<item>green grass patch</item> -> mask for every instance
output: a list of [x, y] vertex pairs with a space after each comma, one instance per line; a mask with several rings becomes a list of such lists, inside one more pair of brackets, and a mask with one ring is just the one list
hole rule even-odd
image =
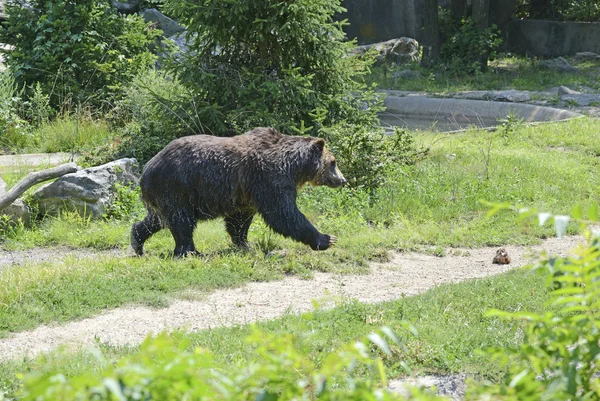
[[102, 120], [96, 120], [89, 118], [78, 118], [75, 116], [64, 116], [42, 125], [38, 128], [34, 130], [33, 135], [35, 146], [35, 150], [39, 152], [73, 152], [90, 151], [100, 146], [106, 145], [114, 139], [116, 134], [109, 126], [107, 122]]
[[[0, 271], [0, 322], [1, 336], [49, 322], [77, 319], [132, 302], [159, 307], [166, 305], [172, 297], [240, 285], [251, 280], [276, 280], [289, 273], [309, 278], [314, 271], [360, 273], [368, 269], [368, 260], [385, 260], [387, 250], [455, 246], [531, 244], [553, 234], [552, 227], [539, 227], [535, 221], [517, 223], [515, 213], [505, 212], [488, 219], [479, 199], [502, 201], [568, 215], [573, 205], [600, 202], [600, 122], [591, 118], [531, 127], [516, 125], [503, 134], [477, 130], [452, 135], [420, 133], [417, 142], [432, 149], [428, 158], [414, 167], [391, 170], [389, 183], [370, 197], [360, 190], [306, 189], [299, 198], [300, 207], [321, 231], [339, 236], [338, 246], [328, 252], [313, 252], [304, 246], [272, 233], [258, 217], [249, 232], [253, 248], [249, 253], [234, 253], [221, 220], [200, 224], [194, 238], [204, 257], [176, 260], [169, 258], [174, 243], [168, 231], [162, 231], [147, 243], [147, 257], [140, 258], [107, 256], [6, 268]], [[425, 294], [375, 306], [348, 301], [331, 311], [316, 311], [310, 318], [291, 316], [259, 325], [266, 331], [301, 333], [296, 341], [318, 361], [327, 352], [385, 324], [401, 332], [408, 351], [395, 350], [395, 357], [385, 361], [396, 374], [395, 361], [406, 360], [419, 372], [467, 372], [496, 380], [503, 372], [491, 359], [473, 350], [496, 346], [504, 346], [522, 341], [517, 325], [482, 316], [489, 309], [542, 311], [546, 294], [542, 277], [522, 269], [498, 277], [435, 288]], [[30, 230], [20, 230], [5, 238], [3, 246], [10, 249], [61, 246], [92, 249], [127, 248], [130, 224], [144, 213], [140, 208], [127, 220], [89, 221], [70, 214], [45, 220]], [[94, 370], [100, 362], [92, 352], [65, 355], [53, 353], [40, 359], [0, 364], [0, 386], [11, 389], [18, 381], [14, 375], [19, 372], [59, 369], [68, 375]], [[242, 340], [251, 331], [247, 326], [181, 335], [194, 344], [210, 348], [228, 368], [253, 357], [251, 348]], [[133, 349], [102, 347], [108, 363]], [[403, 331], [400, 321], [411, 321], [421, 334], [416, 338]], [[572, 224], [568, 232], [575, 233], [579, 228]]]
[[[539, 227], [536, 221], [518, 222], [516, 213], [507, 211], [486, 219], [487, 209], [478, 202], [482, 199], [513, 204], [559, 214], [569, 214], [573, 205], [581, 204], [586, 211], [591, 203], [600, 203], [600, 125], [597, 120], [581, 119], [563, 123], [547, 124], [535, 127], [516, 126], [506, 135], [477, 130], [455, 135], [423, 134], [417, 140], [431, 148], [430, 158], [415, 166], [390, 172], [390, 182], [371, 197], [359, 190], [307, 189], [300, 197], [299, 206], [322, 232], [338, 235], [338, 246], [326, 252], [313, 252], [308, 247], [275, 234], [257, 217], [251, 228], [249, 238], [253, 246], [250, 252], [241, 254], [232, 250], [222, 219], [200, 224], [195, 234], [196, 248], [206, 256], [197, 259], [175, 260], [170, 258], [174, 244], [169, 231], [163, 230], [147, 242], [147, 257], [137, 258], [95, 255], [91, 258], [0, 269], [0, 330], [4, 335], [53, 321], [64, 321], [92, 315], [103, 309], [116, 307], [132, 302], [160, 306], [186, 289], [205, 291], [242, 284], [252, 280], [274, 280], [285, 274], [294, 274], [309, 278], [314, 271], [358, 273], [367, 271], [369, 261], [386, 259], [388, 250], [435, 248], [438, 253], [445, 247], [503, 246], [509, 244], [533, 244], [555, 233], [550, 225]], [[50, 247], [57, 246], [100, 251], [113, 248], [128, 250], [130, 224], [144, 214], [139, 206], [137, 210], [128, 220], [88, 220], [69, 213], [42, 221], [34, 228], [5, 231], [4, 249], [25, 249], [39, 246]], [[567, 232], [576, 234], [580, 227], [571, 223]]]
[[[519, 324], [484, 316], [485, 311], [494, 308], [510, 311], [525, 310], [533, 312], [544, 311], [547, 294], [544, 277], [530, 270], [518, 269], [499, 276], [455, 284], [441, 285], [419, 296], [402, 298], [395, 301], [370, 305], [348, 300], [332, 310], [320, 310], [300, 316], [291, 315], [256, 325], [260, 330], [270, 333], [296, 333], [297, 347], [320, 365], [327, 354], [383, 326], [389, 326], [397, 332], [407, 349], [393, 348], [393, 356], [383, 358], [391, 377], [402, 374], [397, 362], [404, 361], [417, 373], [447, 373], [460, 372], [497, 381], [505, 371], [484, 353], [477, 351], [495, 347], [513, 346], [523, 341]], [[136, 352], [137, 347], [114, 347], [98, 344], [103, 355], [100, 359], [97, 352], [86, 350], [74, 353], [57, 351], [31, 360], [0, 363], [0, 389], [4, 388], [9, 394], [19, 385], [18, 374], [34, 371], [38, 373], [57, 371], [69, 376], [95, 372], [119, 358]], [[212, 350], [223, 370], [233, 369], [257, 358], [253, 347], [244, 340], [252, 331], [252, 326], [244, 326], [204, 330], [194, 333], [179, 332], [173, 335], [179, 341], [186, 341], [188, 348], [201, 347]], [[409, 322], [419, 331], [416, 337], [405, 329], [403, 322]]]
[[[582, 63], [576, 66], [583, 74], [572, 72], [562, 72], [541, 68], [537, 59], [530, 59], [508, 55], [502, 55], [497, 59], [491, 62], [487, 72], [470, 75], [457, 75], [446, 72], [421, 69], [415, 65], [403, 66], [390, 68], [385, 66], [374, 68], [368, 80], [377, 84], [379, 88], [412, 91], [434, 92], [439, 93], [478, 90], [501, 90], [508, 89], [538, 91], [544, 91], [556, 86], [563, 85], [575, 89], [586, 85], [600, 90], [599, 74], [600, 66], [596, 63]], [[407, 69], [415, 69], [420, 75], [409, 79], [393, 78], [394, 72]]]

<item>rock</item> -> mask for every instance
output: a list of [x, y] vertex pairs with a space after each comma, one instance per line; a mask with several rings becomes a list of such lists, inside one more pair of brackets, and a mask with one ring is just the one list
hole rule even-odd
[[388, 386], [389, 390], [402, 396], [409, 397], [411, 394], [409, 388], [414, 387], [429, 390], [436, 388], [436, 394], [446, 396], [455, 401], [463, 400], [466, 393], [466, 375], [462, 374], [455, 375], [423, 376], [419, 377], [404, 379], [391, 380]]
[[169, 38], [186, 31], [186, 29], [182, 26], [170, 18], [161, 13], [155, 9], [147, 9], [141, 14], [146, 22], [151, 22], [155, 24], [157, 28], [163, 30], [163, 36]]
[[[23, 200], [19, 198], [10, 205], [0, 211], [0, 214], [8, 216], [13, 223], [18, 223], [19, 219], [26, 225], [28, 225], [30, 221], [30, 210], [27, 204]], [[6, 183], [0, 176], [0, 197], [6, 195]]]
[[531, 94], [529, 91], [507, 90], [503, 90], [499, 91], [467, 91], [454, 94], [453, 98], [476, 100], [485, 100], [503, 102], [529, 102], [531, 99]]
[[592, 61], [599, 61], [600, 59], [600, 55], [597, 54], [592, 52], [578, 52], [580, 53], [576, 53], [574, 59], [579, 62]]
[[421, 74], [417, 71], [411, 70], [400, 70], [402, 71], [397, 71], [392, 74], [391, 76], [392, 78], [405, 79], [409, 79], [420, 78]]
[[358, 46], [354, 51], [355, 54], [362, 55], [371, 49], [375, 49], [377, 53], [375, 57], [377, 65], [385, 62], [389, 62], [398, 65], [400, 65], [419, 61], [419, 44], [415, 39], [404, 37], [401, 38], [393, 39], [383, 42], [368, 45]]
[[557, 94], [560, 96], [567, 94], [571, 95], [578, 94], [582, 94], [565, 86], [559, 86], [558, 89]]
[[561, 97], [562, 102], [574, 104], [578, 106], [600, 106], [600, 94], [568, 94]]
[[557, 57], [559, 58], [548, 60], [543, 60], [539, 62], [540, 67], [548, 69], [555, 70], [561, 72], [572, 72], [579, 73], [579, 70], [570, 64], [562, 57]]
[[118, 10], [117, 11], [123, 14], [133, 14], [139, 12], [141, 0], [130, 0], [128, 1], [112, 1], [113, 7], [114, 7]]
[[137, 185], [139, 174], [139, 165], [135, 159], [121, 159], [101, 166], [88, 168], [71, 174], [66, 174], [50, 184], [44, 185], [34, 192], [33, 197], [38, 202], [40, 213], [54, 215], [65, 209], [77, 211], [81, 215], [99, 219], [104, 214], [106, 207], [113, 201], [115, 194], [115, 184], [128, 185]]
[[531, 96], [530, 92], [526, 91], [508, 90], [504, 90], [500, 91], [490, 91], [490, 100], [496, 101], [511, 102], [527, 102], [531, 100]]

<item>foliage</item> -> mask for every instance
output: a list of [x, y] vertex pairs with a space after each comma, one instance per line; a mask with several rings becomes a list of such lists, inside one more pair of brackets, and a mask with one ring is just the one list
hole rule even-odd
[[597, 22], [600, 18], [600, 4], [595, 0], [549, 0], [541, 7], [532, 7], [531, 0], [520, 0], [517, 2], [516, 15], [517, 18], [565, 20], [584, 22]]
[[[549, 258], [538, 263], [536, 268], [548, 274], [547, 282], [551, 290], [549, 303], [557, 310], [544, 313], [490, 311], [487, 316], [498, 316], [507, 320], [521, 322], [524, 333], [524, 342], [517, 347], [495, 351], [495, 356], [509, 367], [509, 374], [504, 382], [479, 392], [489, 394], [503, 400], [587, 400], [600, 398], [600, 379], [597, 374], [597, 364], [600, 357], [600, 322], [598, 315], [600, 308], [600, 237], [587, 230], [586, 235], [588, 245], [580, 249], [576, 256]], [[523, 218], [536, 216], [541, 226], [553, 219], [557, 235], [561, 237], [565, 233], [568, 220], [574, 219], [583, 225], [599, 222], [598, 204], [591, 204], [584, 219], [582, 206], [575, 206], [571, 216], [542, 213], [526, 208], [519, 208], [519, 215]], [[490, 210], [492, 214], [502, 209], [517, 207], [498, 203]]]
[[446, 69], [455, 74], [471, 74], [482, 70], [481, 59], [481, 55], [487, 55], [487, 60], [494, 60], [497, 50], [502, 41], [499, 31], [495, 25], [487, 28], [483, 31], [478, 28], [470, 17], [457, 22], [452, 19], [448, 12], [440, 12], [440, 28], [442, 36], [445, 37], [441, 47], [441, 58]]
[[[247, 340], [255, 347], [254, 360], [238, 369], [224, 370], [217, 365], [211, 352], [201, 348], [186, 352], [186, 342], [178, 343], [163, 335], [145, 341], [140, 350], [134, 355], [124, 358], [114, 365], [103, 363], [99, 374], [67, 378], [60, 372], [39, 375], [31, 374], [26, 379], [19, 399], [26, 400], [125, 400], [149, 399], [172, 400], [184, 399], [189, 400], [288, 400], [292, 399], [331, 400], [401, 400], [400, 396], [378, 386], [386, 384], [385, 371], [380, 358], [371, 354], [369, 348], [377, 349], [386, 354], [391, 355], [389, 342], [400, 345], [399, 340], [389, 328], [383, 328], [377, 333], [372, 333], [367, 337], [327, 356], [319, 366], [308, 355], [301, 352], [295, 347], [295, 339], [291, 334], [279, 335], [266, 334], [256, 330]], [[438, 398], [429, 394], [419, 394], [415, 391], [413, 400], [434, 400]], [[363, 367], [372, 373], [365, 378], [355, 375]]]
[[188, 52], [162, 61], [176, 75], [180, 82], [193, 96], [195, 110], [207, 109], [205, 117], [198, 111], [199, 121], [192, 126], [196, 133], [213, 133], [219, 135], [237, 134], [258, 126], [272, 126], [287, 133], [300, 132], [316, 135], [321, 125], [330, 126], [343, 122], [362, 127], [372, 127], [378, 124], [376, 112], [381, 108], [381, 98], [364, 85], [362, 78], [367, 72], [372, 59], [355, 57], [347, 54], [354, 43], [346, 41], [342, 27], [346, 21], [335, 21], [333, 16], [343, 10], [339, 0], [298, 0], [274, 3], [270, 0], [225, 2], [214, 0], [197, 3], [179, 0], [168, 0], [164, 6], [168, 13], [188, 27]]
[[105, 211], [105, 218], [110, 219], [125, 220], [132, 216], [135, 213], [140, 214], [139, 212], [143, 209], [140, 204], [139, 201], [141, 193], [139, 186], [132, 187], [130, 186], [117, 183], [115, 188], [116, 192], [115, 198], [113, 198]]
[[369, 130], [354, 126], [341, 128], [323, 129], [324, 135], [328, 141], [328, 146], [336, 156], [339, 166], [348, 180], [350, 187], [366, 189], [368, 191], [372, 191], [384, 184], [388, 175], [387, 171], [393, 166], [412, 166], [427, 155], [429, 149], [419, 148], [414, 144], [414, 139], [411, 133], [395, 127], [394, 134], [388, 136], [380, 130]]
[[29, 124], [24, 119], [23, 90], [19, 88], [13, 76], [9, 73], [5, 71], [0, 73], [0, 146], [10, 149], [19, 148], [29, 141], [30, 131]]
[[133, 80], [124, 99], [120, 102], [113, 118], [118, 125], [121, 120], [127, 122], [122, 131], [122, 141], [116, 150], [116, 154], [120, 157], [134, 157], [141, 163], [145, 163], [175, 138], [197, 132], [204, 132], [204, 127], [199, 120], [210, 121], [215, 124], [219, 124], [217, 109], [209, 107], [202, 108], [197, 104], [193, 95], [185, 88], [181, 84], [179, 80], [161, 71], [150, 70], [138, 76]]
[[0, 41], [13, 45], [15, 50], [5, 52], [6, 63], [14, 74], [18, 85], [33, 89], [32, 85], [40, 84], [42, 92], [49, 95], [51, 104], [54, 108], [72, 103], [100, 105], [119, 93], [122, 85], [154, 62], [154, 57], [147, 48], [159, 34], [159, 30], [151, 30], [139, 16], [119, 16], [109, 0], [57, 1], [37, 0], [33, 1], [15, 0], [6, 3], [7, 21], [4, 28], [0, 30]]
[[116, 135], [106, 121], [93, 119], [88, 113], [82, 113], [78, 114], [69, 114], [61, 116], [50, 122], [45, 123], [32, 131], [31, 137], [31, 141], [28, 145], [41, 152], [73, 152], [90, 151], [98, 147], [111, 142]]

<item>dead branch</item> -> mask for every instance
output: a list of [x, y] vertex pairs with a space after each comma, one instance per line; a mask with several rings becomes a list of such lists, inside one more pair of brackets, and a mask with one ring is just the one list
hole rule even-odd
[[30, 172], [4, 195], [0, 196], [0, 210], [4, 209], [14, 202], [14, 201], [28, 189], [34, 185], [51, 179], [60, 177], [66, 174], [76, 172], [78, 166], [74, 163], [68, 163], [56, 167], [36, 172]]

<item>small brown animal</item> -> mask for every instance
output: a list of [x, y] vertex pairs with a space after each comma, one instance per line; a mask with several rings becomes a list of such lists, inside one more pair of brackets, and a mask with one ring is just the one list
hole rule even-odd
[[493, 259], [493, 264], [510, 264], [511, 260], [509, 255], [507, 251], [503, 248], [501, 248], [496, 251], [496, 255]]
[[254, 215], [259, 213], [269, 227], [278, 233], [310, 246], [314, 250], [326, 250], [336, 242], [335, 236], [320, 233], [299, 210], [296, 205], [297, 191], [306, 183], [337, 188], [346, 184], [346, 180], [336, 165], [335, 157], [326, 149], [324, 140], [320, 138], [283, 135], [272, 128], [257, 128], [242, 135], [227, 138], [204, 135], [187, 136], [174, 140], [147, 163], [140, 179], [142, 198], [147, 210], [147, 215], [144, 220], [133, 225], [131, 235], [131, 245], [137, 255], [142, 255], [145, 241], [162, 228], [169, 228], [175, 240], [174, 256], [180, 256], [196, 253], [193, 237], [193, 233], [198, 221], [224, 217], [226, 229], [235, 245], [243, 248], [247, 247], [247, 234]]

